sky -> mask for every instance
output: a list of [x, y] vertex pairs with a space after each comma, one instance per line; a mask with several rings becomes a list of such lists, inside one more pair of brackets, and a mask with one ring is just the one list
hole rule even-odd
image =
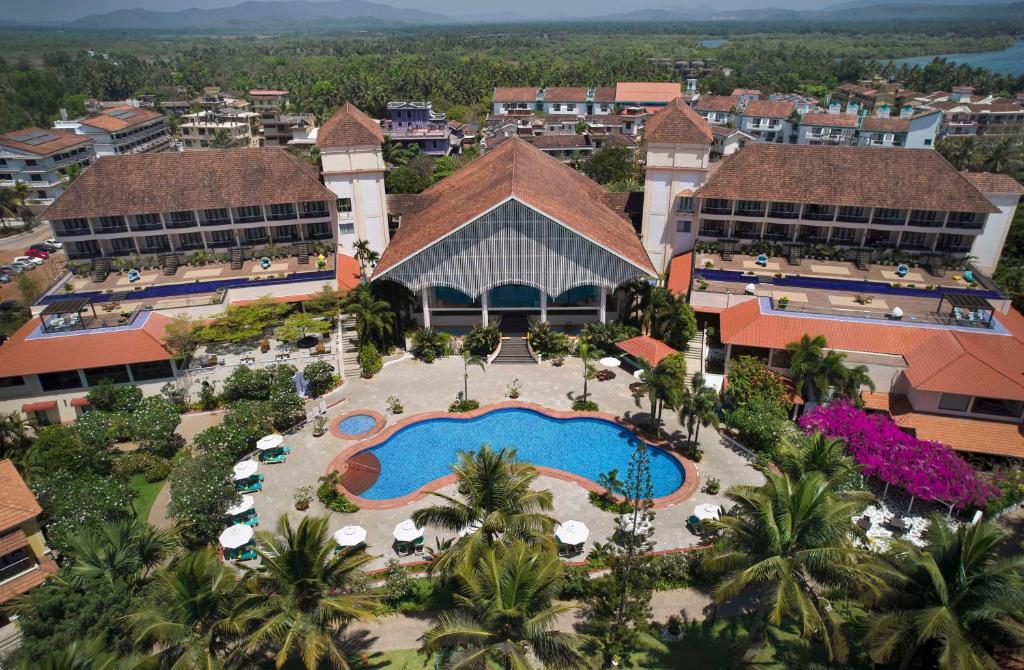
[[[524, 11], [524, 18], [538, 18], [536, 12], [551, 9], [565, 15], [593, 15], [649, 8], [660, 8], [680, 10], [690, 7], [713, 8], [724, 10], [772, 6], [799, 9], [815, 9], [838, 3], [842, 0], [676, 0], [636, 0], [628, 5], [619, 0], [564, 0], [553, 4], [544, 0], [526, 0], [511, 4], [506, 0], [432, 0], [429, 4], [419, 0], [370, 0], [377, 3], [400, 7], [409, 7], [451, 15], [481, 15], [494, 14], [507, 15], [516, 10]], [[16, 21], [67, 21], [95, 14], [100, 14], [120, 9], [142, 8], [163, 11], [176, 11], [193, 7], [207, 8], [237, 5], [243, 0], [47, 0], [43, 2], [33, 2], [26, 0], [0, 0], [0, 18]]]

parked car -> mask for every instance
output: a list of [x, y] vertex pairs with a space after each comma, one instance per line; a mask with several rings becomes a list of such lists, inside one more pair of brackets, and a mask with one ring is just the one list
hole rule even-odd
[[49, 257], [49, 252], [42, 250], [35, 249], [30, 247], [31, 248], [26, 249], [25, 254], [30, 257], [44, 260]]
[[17, 266], [13, 264], [8, 264], [0, 266], [0, 273], [7, 275], [16, 274], [20, 274], [23, 270], [22, 266]]
[[0, 284], [7, 284], [11, 282], [12, 278], [10, 274], [2, 273], [0, 273]]
[[12, 259], [12, 264], [19, 264], [33, 268], [38, 265], [43, 265], [44, 259], [27, 256], [19, 256]]
[[44, 244], [50, 245], [56, 249], [60, 249], [63, 248], [63, 244], [55, 239], [51, 238], [44, 241]]
[[14, 300], [4, 300], [0, 302], [0, 311], [9, 311], [15, 309], [18, 305], [18, 301]]
[[53, 245], [44, 242], [31, 245], [30, 249], [33, 249], [46, 252], [50, 254], [55, 252], [59, 249]]

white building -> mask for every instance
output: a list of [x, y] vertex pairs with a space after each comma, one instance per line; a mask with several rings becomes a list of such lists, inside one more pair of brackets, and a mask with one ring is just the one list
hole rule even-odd
[[857, 144], [863, 146], [897, 147], [910, 148], [933, 148], [942, 117], [938, 110], [914, 110], [907, 106], [902, 109], [898, 118], [887, 116], [887, 106], [876, 107], [875, 114], [862, 120], [857, 135]]
[[104, 110], [97, 114], [74, 120], [60, 120], [54, 123], [56, 129], [70, 130], [93, 139], [96, 155], [100, 156], [158, 152], [167, 150], [172, 142], [165, 116], [151, 109], [143, 109], [127, 105], [123, 105]]
[[849, 146], [855, 143], [858, 120], [858, 116], [854, 114], [808, 112], [802, 116], [797, 128], [797, 144], [818, 145], [826, 144], [831, 145], [844, 145]]
[[726, 96], [702, 95], [693, 104], [693, 109], [711, 125], [725, 126], [729, 125], [733, 115], [741, 102], [740, 96]]
[[28, 128], [0, 135], [0, 186], [13, 186], [19, 182], [24, 182], [30, 187], [29, 196], [30, 205], [46, 206], [52, 203], [64, 190], [63, 179], [68, 168], [73, 165], [87, 166], [96, 158], [92, 139], [67, 131]]
[[184, 115], [179, 127], [182, 144], [185, 150], [200, 150], [216, 148], [213, 144], [214, 138], [219, 132], [233, 143], [234, 148], [259, 146], [259, 135], [253, 133], [254, 126], [258, 125], [259, 114], [252, 112], [241, 112], [228, 115], [205, 111], [194, 114]]
[[776, 143], [789, 143], [792, 129], [791, 115], [798, 108], [795, 102], [787, 100], [753, 100], [746, 104], [739, 116], [738, 128], [754, 138], [757, 142]]

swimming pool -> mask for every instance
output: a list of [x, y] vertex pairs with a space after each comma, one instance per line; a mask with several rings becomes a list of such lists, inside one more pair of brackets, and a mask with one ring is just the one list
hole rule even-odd
[[359, 435], [370, 431], [376, 426], [377, 422], [375, 418], [367, 414], [353, 414], [341, 420], [338, 425], [338, 428], [341, 433], [348, 435]]
[[[368, 449], [380, 462], [380, 472], [376, 481], [359, 496], [369, 500], [387, 500], [412, 494], [434, 480], [450, 475], [459, 450], [474, 451], [486, 442], [494, 448], [514, 447], [519, 460], [569, 473], [597, 483], [600, 475], [617, 468], [619, 479], [625, 479], [630, 457], [639, 437], [609, 420], [587, 417], [561, 419], [523, 408], [494, 409], [475, 418], [431, 418], [415, 422], [401, 428], [381, 443]], [[652, 446], [649, 454], [654, 499], [675, 493], [684, 483], [686, 476], [682, 463], [665, 451]]]

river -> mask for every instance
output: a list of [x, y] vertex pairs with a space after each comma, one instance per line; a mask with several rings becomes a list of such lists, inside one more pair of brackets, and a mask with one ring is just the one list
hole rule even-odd
[[[938, 56], [960, 64], [966, 64], [972, 67], [979, 67], [986, 68], [1000, 74], [1018, 75], [1024, 72], [1024, 40], [1016, 40], [1013, 45], [1004, 50], [961, 54], [945, 54]], [[930, 55], [898, 59], [894, 61], [897, 65], [928, 65], [936, 56]]]

